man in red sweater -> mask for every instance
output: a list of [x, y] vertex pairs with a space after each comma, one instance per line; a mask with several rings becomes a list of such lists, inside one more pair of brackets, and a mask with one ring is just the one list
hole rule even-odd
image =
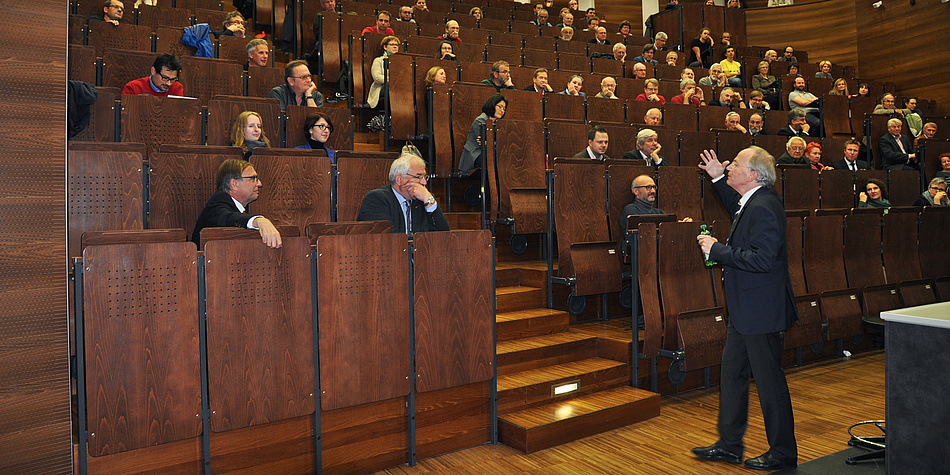
[[367, 34], [376, 33], [388, 35], [394, 35], [394, 31], [390, 26], [391, 21], [391, 16], [389, 12], [385, 11], [379, 11], [377, 17], [376, 26], [369, 26], [362, 30], [361, 36], [365, 36]]
[[179, 81], [181, 66], [180, 62], [174, 55], [163, 53], [157, 57], [151, 68], [151, 75], [128, 82], [121, 93], [134, 95], [145, 94], [161, 97], [165, 97], [169, 95], [180, 96], [184, 94], [183, 87]]

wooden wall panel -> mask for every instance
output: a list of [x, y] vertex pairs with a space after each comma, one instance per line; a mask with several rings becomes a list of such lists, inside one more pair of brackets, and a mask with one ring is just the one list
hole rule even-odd
[[66, 299], [62, 262], [66, 252], [65, 158], [66, 138], [66, 35], [67, 13], [64, 2], [41, 0], [37, 2], [5, 2], [0, 42], [18, 47], [4, 49], [0, 56], [4, 66], [0, 72], [0, 107], [4, 111], [0, 131], [0, 178], [5, 184], [0, 194], [0, 217], [16, 226], [5, 226], [0, 232], [0, 295], [5, 303], [0, 313], [0, 437], [0, 473], [65, 473], [70, 470], [71, 454]]
[[[643, 29], [642, 9], [642, 2], [638, 0], [631, 1], [627, 0], [596, 0], [597, 15], [602, 19], [606, 19], [610, 25], [619, 25], [620, 22], [626, 19], [632, 24], [631, 34], [636, 35], [642, 33]], [[557, 18], [557, 13], [554, 8], [549, 9], [549, 15], [555, 19]], [[612, 28], [608, 33], [615, 33]], [[666, 4], [661, 3], [661, 8]], [[552, 25], [557, 23], [551, 21]]]
[[[817, 62], [826, 59], [835, 64], [857, 66], [857, 46], [858, 40], [855, 21], [855, 2], [827, 1], [826, 2], [790, 5], [777, 8], [753, 9], [746, 10], [747, 26], [747, 45], [768, 46], [778, 51], [788, 45], [792, 45], [796, 49], [808, 51], [809, 62]], [[795, 29], [785, 28], [776, 28], [776, 25], [796, 25]], [[877, 29], [881, 23], [876, 23], [869, 28]], [[903, 41], [894, 43], [900, 43], [902, 50], [907, 45]]]

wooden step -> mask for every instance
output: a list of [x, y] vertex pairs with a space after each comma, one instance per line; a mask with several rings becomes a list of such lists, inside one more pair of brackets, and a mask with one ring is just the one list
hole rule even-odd
[[570, 317], [567, 312], [543, 308], [538, 308], [498, 314], [496, 318], [496, 333], [498, 342], [536, 336], [564, 332], [569, 328]]
[[632, 424], [658, 416], [660, 412], [660, 399], [658, 394], [635, 388], [625, 386], [609, 390], [577, 397], [572, 399], [499, 416], [499, 438], [501, 442], [526, 453], [533, 452]]
[[542, 288], [522, 286], [516, 286], [496, 288], [496, 313], [503, 313], [534, 308], [545, 307], [546, 292]]
[[[505, 414], [576, 397], [580, 394], [587, 394], [627, 385], [629, 368], [625, 363], [603, 358], [591, 358], [583, 360], [570, 362], [498, 377], [497, 387], [498, 393], [498, 414]], [[571, 382], [578, 382], [578, 390], [570, 394], [554, 396], [552, 387]]]
[[564, 332], [559, 333], [506, 341], [499, 341], [496, 345], [496, 362], [499, 376], [600, 356], [598, 352], [599, 339], [595, 337], [579, 333]]

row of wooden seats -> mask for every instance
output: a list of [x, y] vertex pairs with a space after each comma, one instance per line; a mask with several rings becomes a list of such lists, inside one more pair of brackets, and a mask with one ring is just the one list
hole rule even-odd
[[[209, 24], [211, 30], [222, 30], [223, 22], [228, 12], [221, 10], [219, 3], [217, 8], [189, 7], [155, 6], [142, 4], [135, 8], [129, 3], [120, 20], [120, 24], [141, 25], [156, 28], [162, 25], [182, 28], [203, 23]], [[86, 22], [88, 18], [94, 15], [103, 17], [102, 2], [96, 4], [84, 4], [81, 12], [77, 6], [76, 15], [77, 19], [70, 19], [70, 27], [77, 25], [79, 20]], [[246, 21], [246, 31], [249, 33], [254, 31], [253, 19], [249, 17]], [[86, 9], [92, 5], [93, 11], [87, 13]]]
[[[208, 10], [220, 12], [226, 7], [233, 11], [232, 3], [219, 0], [173, 0], [162, 4], [162, 8], [174, 8], [182, 10]], [[103, 10], [102, 5], [103, 2], [92, 0], [87, 1], [73, 0], [69, 2], [69, 13], [80, 16], [84, 19], [94, 15], [101, 16]], [[132, 11], [135, 2], [123, 2], [126, 9], [123, 16], [129, 16]], [[143, 8], [148, 7], [151, 5], [140, 4], [138, 8]]]
[[277, 99], [236, 96], [216, 96], [203, 107], [198, 100], [183, 98], [163, 98], [145, 95], [119, 95], [119, 90], [114, 88], [96, 88], [100, 96], [92, 110], [90, 125], [74, 139], [75, 141], [114, 142], [144, 143], [146, 147], [142, 155], [146, 157], [157, 151], [161, 145], [200, 145], [229, 146], [231, 128], [238, 115], [245, 110], [257, 111], [262, 117], [265, 132], [274, 148], [293, 148], [307, 143], [307, 133], [303, 128], [308, 115], [319, 112], [329, 117], [334, 125], [334, 130], [327, 142], [329, 149], [346, 151], [352, 150], [354, 130], [349, 110], [336, 108], [315, 108], [290, 105], [286, 111], [281, 111]]
[[[76, 259], [76, 326], [79, 441], [77, 463], [80, 471], [112, 473], [132, 455], [139, 465], [166, 466], [186, 471], [241, 469], [251, 452], [257, 462], [287, 473], [349, 471], [370, 472], [490, 441], [494, 380], [492, 238], [487, 230], [416, 234], [411, 248], [405, 234], [390, 234], [388, 223], [309, 224], [306, 238], [296, 229], [285, 230], [282, 249], [264, 248], [256, 231], [209, 228], [203, 232], [200, 252], [180, 230], [87, 233], [82, 259]], [[265, 440], [280, 436], [280, 450], [247, 450], [247, 438]], [[156, 460], [178, 443], [194, 448], [174, 460]], [[462, 252], [467, 259], [445, 259], [438, 257]], [[444, 420], [453, 420], [454, 433], [445, 431]], [[363, 453], [366, 442], [375, 445], [371, 455]], [[360, 451], [358, 461], [348, 455]]]

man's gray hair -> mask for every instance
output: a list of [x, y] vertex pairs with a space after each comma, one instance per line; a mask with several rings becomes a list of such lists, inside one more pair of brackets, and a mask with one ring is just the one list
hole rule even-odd
[[791, 146], [792, 146], [793, 142], [796, 142], [800, 141], [803, 147], [806, 146], [806, 141], [801, 137], [795, 136], [791, 136], [793, 137], [790, 137], [786, 144], [786, 150], [790, 150]]
[[646, 128], [640, 130], [637, 135], [637, 142], [638, 146], [642, 146], [647, 138], [653, 136], [657, 136], [657, 133], [651, 129]]
[[656, 33], [655, 37], [655, 41], [656, 39], [660, 39], [664, 40], [668, 39], [668, 35], [664, 32], [660, 31], [661, 32]]
[[724, 97], [728, 97], [731, 99], [732, 95], [734, 94], [734, 90], [730, 87], [724, 87], [720, 92], [720, 99]]
[[897, 118], [892, 118], [887, 121], [887, 126], [889, 127], [892, 125], [897, 124], [901, 124], [901, 120]]
[[679, 88], [682, 92], [687, 86], [696, 84], [694, 80], [692, 79], [686, 78], [681, 80], [679, 84]]
[[749, 169], [757, 173], [756, 181], [761, 185], [765, 187], [772, 187], [775, 181], [776, 175], [774, 160], [771, 154], [761, 147], [753, 146], [747, 148], [753, 150], [754, 154], [750, 157], [747, 165]]
[[794, 120], [806, 117], [807, 113], [804, 109], [798, 108], [793, 108], [788, 114], [788, 123], [790, 124]]
[[612, 51], [615, 52], [621, 49], [624, 49], [622, 50], [626, 51], [626, 46], [622, 43], [618, 42], [613, 44], [615, 45], [612, 47]]
[[944, 178], [938, 177], [934, 177], [929, 184], [929, 186], [932, 186], [942, 184], [946, 186], [947, 186], [947, 182]]
[[726, 114], [725, 119], [727, 120], [731, 118], [732, 117], [740, 117], [740, 114], [736, 113], [738, 112], [731, 111], [730, 112]]
[[257, 46], [262, 44], [266, 46], [267, 44], [266, 40], [258, 38], [255, 38], [248, 42], [246, 46], [246, 53], [249, 54], [255, 50]]
[[396, 159], [395, 159], [391, 165], [389, 173], [389, 179], [390, 185], [395, 185], [395, 179], [396, 175], [408, 175], [411, 164], [415, 161], [422, 164], [425, 168], [425, 162], [418, 155], [407, 153], [403, 153]]

